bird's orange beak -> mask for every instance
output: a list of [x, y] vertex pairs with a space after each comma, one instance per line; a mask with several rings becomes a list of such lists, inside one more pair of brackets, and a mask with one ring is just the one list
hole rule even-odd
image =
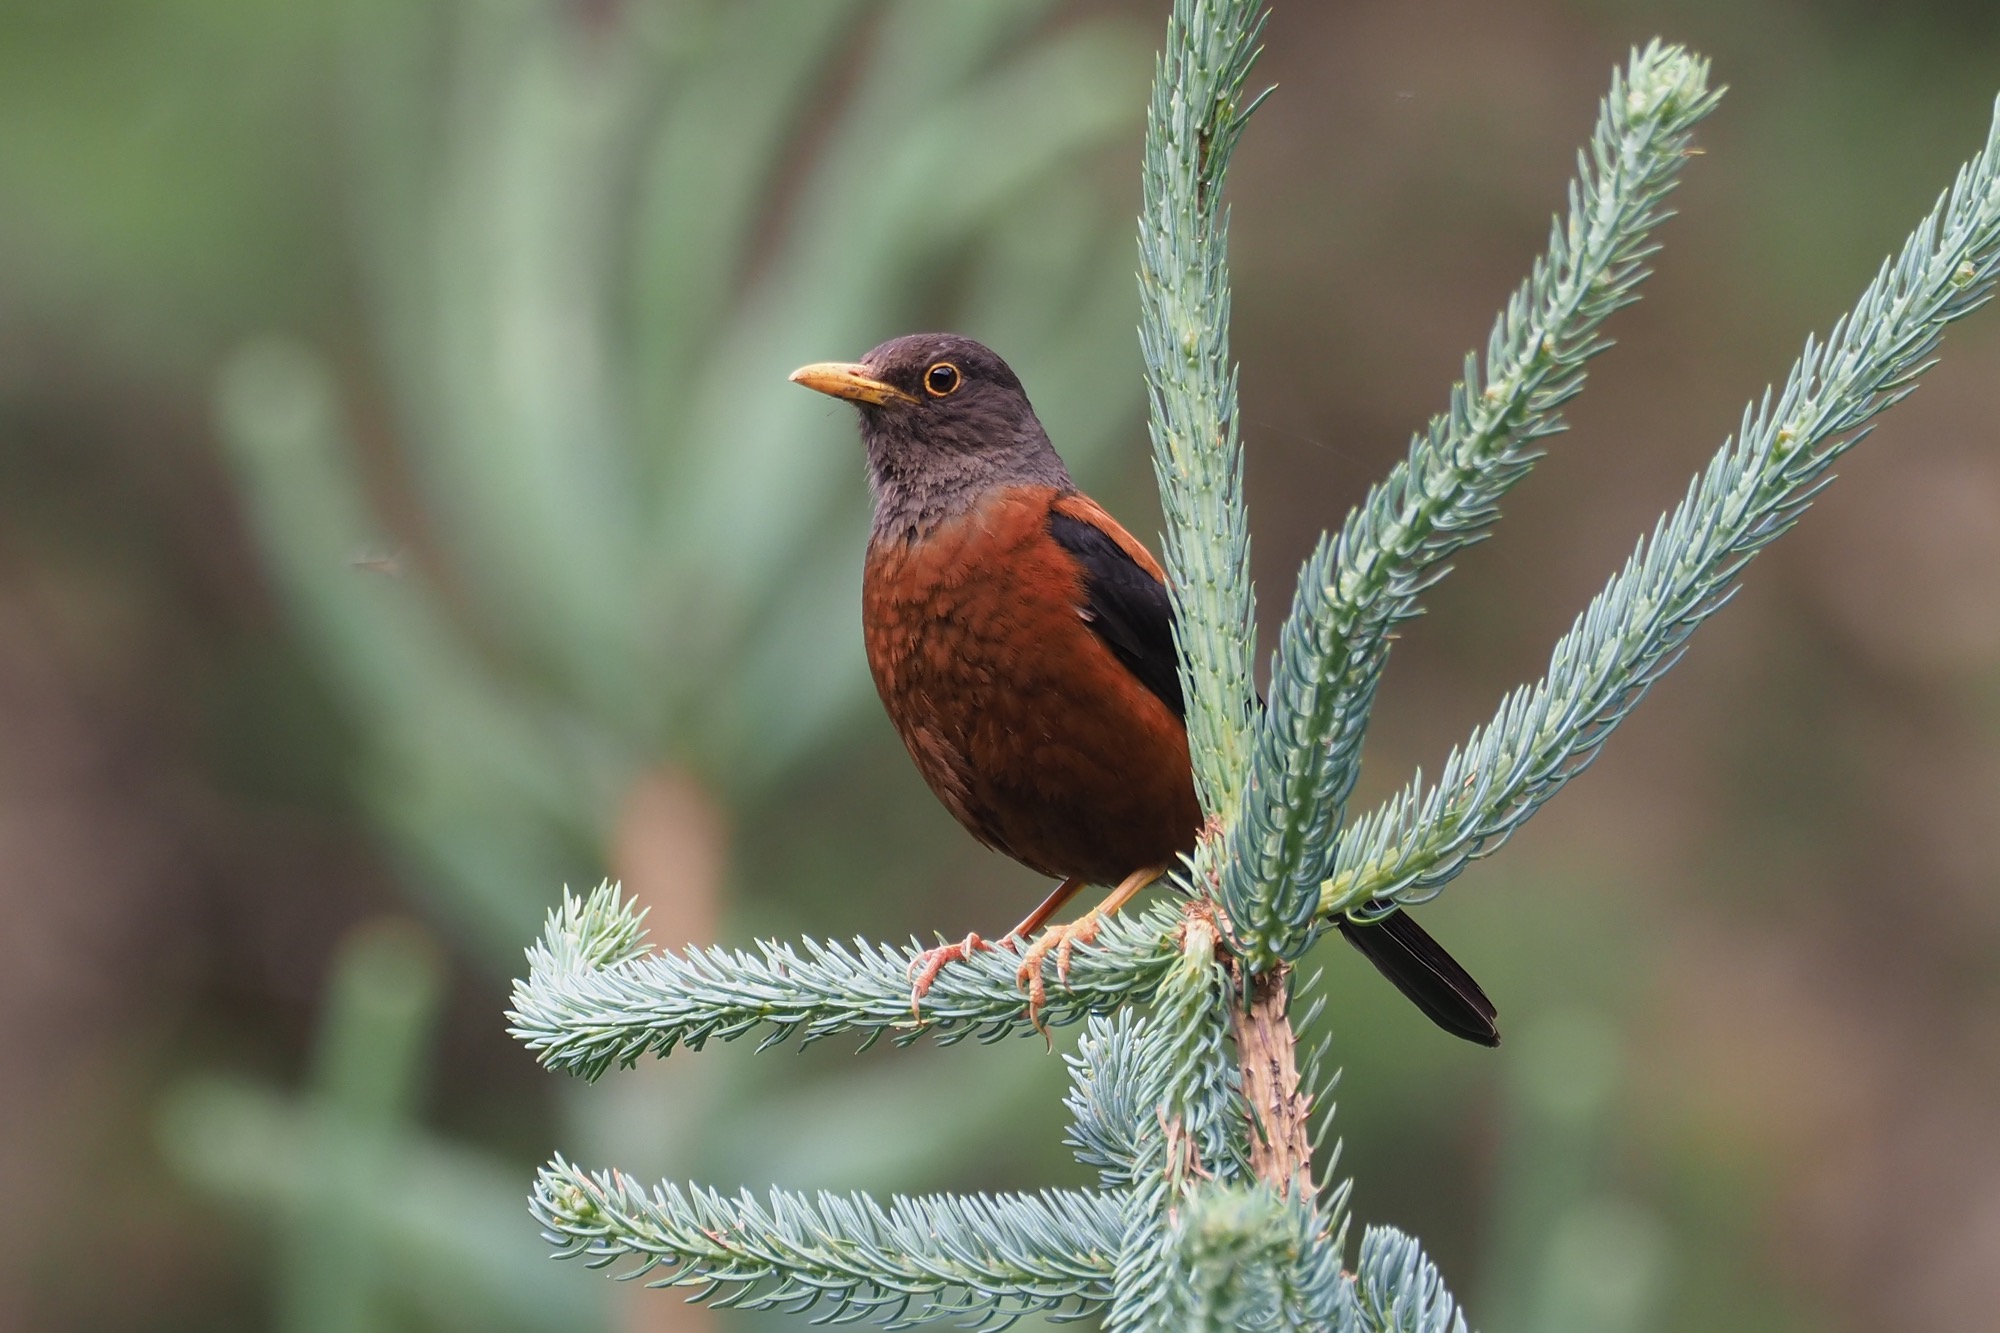
[[913, 403], [917, 401], [913, 396], [870, 376], [863, 365], [846, 363], [814, 363], [795, 370], [789, 377], [790, 381], [830, 396], [879, 406], [893, 402]]

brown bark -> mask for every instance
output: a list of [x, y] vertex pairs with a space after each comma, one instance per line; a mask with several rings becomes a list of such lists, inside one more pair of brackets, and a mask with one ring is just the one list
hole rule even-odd
[[1251, 1165], [1257, 1176], [1275, 1186], [1281, 1194], [1308, 1194], [1314, 1189], [1311, 1174], [1310, 1098], [1300, 1087], [1293, 1030], [1289, 1020], [1289, 988], [1285, 969], [1252, 978], [1249, 1007], [1232, 1007], [1232, 1019], [1241, 1072], [1242, 1090], [1257, 1129], [1251, 1140]]

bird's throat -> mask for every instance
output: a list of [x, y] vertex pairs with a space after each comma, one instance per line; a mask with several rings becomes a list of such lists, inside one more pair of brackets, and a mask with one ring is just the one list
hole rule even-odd
[[1022, 448], [954, 454], [935, 452], [913, 468], [910, 453], [892, 449], [878, 451], [870, 441], [869, 478], [875, 507], [870, 543], [908, 544], [923, 540], [943, 526], [972, 513], [997, 495], [1022, 487], [1047, 487], [1066, 492], [1075, 488], [1059, 456], [1043, 441], [1038, 449], [1024, 442]]

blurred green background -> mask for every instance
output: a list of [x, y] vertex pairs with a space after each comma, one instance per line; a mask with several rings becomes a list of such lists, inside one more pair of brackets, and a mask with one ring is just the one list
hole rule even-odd
[[[1034, 1045], [937, 1052], [710, 1052], [585, 1086], [541, 1073], [502, 1032], [506, 984], [559, 886], [622, 876], [668, 940], [995, 930], [1041, 893], [1031, 875], [971, 845], [921, 788], [868, 690], [855, 621], [865, 492], [850, 420], [782, 375], [918, 327], [958, 327], [1008, 355], [1083, 482], [1143, 534], [1157, 531], [1140, 411], [1131, 240], [1144, 88], [1163, 3], [543, 0], [77, 0], [0, 6], [0, 1071], [0, 1329], [779, 1328], [543, 1261], [522, 1201], [532, 1166], [556, 1148], [586, 1163], [728, 1183], [974, 1189], [1082, 1179], [1059, 1147], [1061, 1064]], [[1569, 793], [1424, 913], [1499, 1001], [1509, 1040], [1496, 1055], [1442, 1037], [1338, 945], [1325, 951], [1344, 1155], [1360, 1217], [1417, 1230], [1486, 1331], [1982, 1328], [2000, 1288], [2000, 315], [1954, 332], [1943, 361]], [[1406, 445], [1535, 254], [1613, 64], [1656, 32], [1704, 50], [1733, 91], [1702, 136], [1657, 275], [1547, 461], [1402, 642], [1372, 730], [1362, 800], [1385, 794], [1541, 670], [1549, 644], [1812, 329], [1825, 329], [1980, 140], [2000, 78], [2000, 16], [1978, 3], [1293, 3], [1279, 3], [1262, 74], [1281, 85], [1246, 139], [1234, 178], [1236, 309], [1257, 569], [1268, 617], [1282, 610], [1297, 561]]]

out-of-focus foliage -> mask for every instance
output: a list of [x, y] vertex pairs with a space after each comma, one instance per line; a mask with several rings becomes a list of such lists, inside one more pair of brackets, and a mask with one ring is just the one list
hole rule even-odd
[[[513, 2], [362, 7], [344, 64], [361, 272], [397, 468], [423, 523], [405, 532], [372, 503], [352, 411], [317, 360], [296, 345], [261, 343], [236, 356], [224, 377], [221, 410], [261, 539], [293, 610], [370, 739], [370, 808], [423, 862], [419, 876], [505, 957], [528, 935], [550, 889], [614, 842], [627, 791], [647, 767], [673, 764], [734, 801], [751, 798], [818, 748], [867, 696], [852, 638], [861, 521], [847, 421], [806, 396], [772, 391], [802, 359], [858, 353], [911, 322], [943, 319], [1011, 348], [1086, 459], [1133, 411], [1132, 391], [1106, 392], [1127, 300], [1109, 248], [1108, 203], [1073, 168], [1128, 121], [1137, 53], [1127, 31], [1089, 23], [1031, 41], [1037, 7], [1006, 4], [572, 6]], [[931, 285], [950, 272], [961, 295], [940, 302]]]
[[[615, 863], [664, 909], [712, 923], [726, 872], [700, 832], [676, 831], [671, 798], [746, 805], [820, 747], [868, 695], [851, 642], [862, 525], [847, 421], [783, 383], [799, 361], [858, 352], [912, 321], [935, 319], [1013, 348], [1085, 460], [1131, 415], [1134, 392], [1106, 392], [1125, 300], [1104, 198], [1077, 168], [1131, 117], [1139, 51], [1124, 28], [1097, 22], [1041, 33], [1037, 6], [759, 3], [596, 7], [515, 1], [354, 8], [342, 36], [340, 95], [360, 274], [389, 471], [418, 518], [387, 513], [374, 496], [359, 415], [327, 363], [300, 343], [266, 338], [235, 354], [222, 375], [219, 412], [254, 527], [289, 609], [360, 730], [366, 808], [411, 859], [409, 882], [504, 958], [556, 882]], [[840, 1163], [876, 1160], [867, 1142], [833, 1148], [813, 1098], [759, 1088], [761, 1142], [732, 1137], [708, 1075], [572, 1104], [576, 1128], [680, 1172], [706, 1161], [761, 1163], [766, 1143], [818, 1142]], [[447, 1289], [464, 1264], [446, 1229], [392, 1239], [363, 1187], [329, 1194], [279, 1175], [264, 1190], [301, 1217], [294, 1246], [322, 1257], [285, 1278], [290, 1329], [359, 1328], [376, 1276], [364, 1258], [393, 1247], [416, 1273], [425, 1241], [444, 1248], [434, 1281]], [[942, 1152], [987, 1116], [909, 1123], [897, 1138]], [[908, 1089], [875, 1079], [871, 1125], [894, 1130]], [[199, 1178], [240, 1185], [198, 1148], [185, 1156]], [[398, 1150], [423, 1165], [450, 1150], [414, 1142]], [[353, 1245], [320, 1244], [337, 1224]]]
[[[440, 2], [419, 5], [351, 4], [317, 16], [333, 197], [350, 236], [365, 359], [343, 371], [301, 338], [264, 335], [228, 357], [217, 414], [273, 586], [355, 738], [355, 791], [404, 864], [403, 882], [499, 962], [521, 946], [553, 885], [618, 863], [694, 931], [711, 930], [728, 876], [709, 805], [747, 806], [822, 747], [868, 697], [853, 634], [863, 510], [848, 422], [783, 382], [801, 360], [858, 353], [914, 321], [962, 327], [1011, 350], [1083, 463], [1135, 415], [1137, 381], [1118, 372], [1129, 297], [1112, 200], [1083, 169], [1135, 117], [1143, 54], [1128, 27], [1102, 20], [1048, 28], [1043, 6], [998, 3], [580, 5]], [[426, 1007], [367, 1009], [370, 987], [395, 970], [358, 942], [321, 1022], [326, 1065], [315, 1095], [294, 1107], [246, 1089], [194, 1084], [174, 1096], [163, 1139], [188, 1177], [288, 1218], [292, 1262], [275, 1271], [281, 1325], [298, 1331], [374, 1328], [396, 1308], [437, 1320], [456, 1284], [481, 1284], [514, 1326], [572, 1327], [602, 1300], [562, 1301], [574, 1279], [519, 1267], [513, 1247], [474, 1242], [448, 1225], [453, 1207], [473, 1207], [501, 1168], [411, 1127], [411, 1098], [370, 1092], [420, 1073]], [[576, 1129], [663, 1163], [733, 1163], [754, 1178], [782, 1162], [772, 1143], [817, 1150], [814, 1170], [875, 1175], [882, 1150], [851, 1130], [857, 1120], [935, 1157], [1008, 1104], [1005, 1082], [958, 1079], [964, 1115], [914, 1118], [910, 1081], [894, 1075], [796, 1093], [758, 1086], [754, 1116], [725, 1116], [711, 1078], [572, 1103]], [[379, 1201], [396, 1178], [424, 1182], [399, 1210]]]

